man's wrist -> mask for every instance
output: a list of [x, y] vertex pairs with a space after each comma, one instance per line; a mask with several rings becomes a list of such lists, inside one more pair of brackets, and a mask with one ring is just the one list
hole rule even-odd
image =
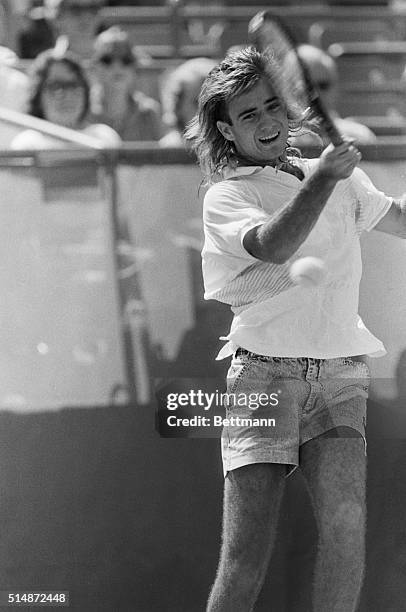
[[325, 188], [334, 188], [340, 179], [332, 174], [327, 170], [322, 168], [318, 168], [312, 175], [313, 179], [317, 180], [318, 184], [322, 184]]

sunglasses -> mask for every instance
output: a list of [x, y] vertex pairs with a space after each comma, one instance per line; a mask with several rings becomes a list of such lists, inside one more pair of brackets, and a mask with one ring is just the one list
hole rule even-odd
[[82, 87], [82, 85], [79, 81], [75, 80], [57, 80], [53, 81], [49, 81], [44, 84], [44, 88], [49, 94], [54, 94], [60, 91], [67, 92], [71, 92], [78, 89]]
[[333, 85], [333, 83], [329, 81], [321, 81], [316, 83], [317, 88], [321, 91], [328, 91]]
[[129, 55], [125, 56], [115, 56], [106, 54], [99, 57], [97, 61], [101, 63], [105, 66], [109, 66], [113, 65], [114, 62], [118, 62], [122, 64], [124, 66], [129, 66], [133, 64], [134, 63], [134, 59], [133, 57]]

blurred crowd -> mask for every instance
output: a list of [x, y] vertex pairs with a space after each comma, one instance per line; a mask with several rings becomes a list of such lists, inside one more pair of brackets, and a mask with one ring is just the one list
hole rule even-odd
[[[98, 10], [107, 3], [102, 0], [69, 0], [51, 1], [31, 0], [26, 7], [16, 39], [16, 52], [5, 46], [0, 47], [0, 70], [3, 86], [0, 92], [0, 106], [13, 109], [51, 122], [57, 125], [84, 132], [102, 140], [106, 146], [114, 146], [123, 141], [156, 141], [165, 146], [183, 146], [182, 132], [196, 110], [197, 98], [202, 81], [216, 61], [206, 58], [195, 58], [168, 72], [162, 80], [162, 94], [155, 99], [140, 90], [136, 81], [139, 65], [146, 61], [145, 54], [140, 55], [132, 45], [127, 33], [118, 27], [95, 28], [95, 18]], [[13, 148], [39, 148], [46, 144], [46, 138], [31, 129], [16, 137]]]
[[[46, 120], [60, 126], [80, 131], [99, 139], [107, 146], [117, 146], [123, 141], [154, 141], [165, 147], [182, 147], [184, 143], [183, 131], [196, 112], [199, 91], [205, 77], [218, 60], [208, 57], [198, 57], [181, 62], [166, 71], [160, 79], [158, 96], [150, 97], [139, 84], [139, 70], [149, 59], [133, 46], [128, 34], [118, 26], [106, 27], [95, 17], [101, 8], [119, 3], [102, 0], [20, 0], [14, 4], [13, 11], [17, 6], [20, 16], [15, 52], [6, 46], [0, 47], [0, 72], [2, 79], [0, 105]], [[370, 129], [354, 120], [340, 117], [337, 111], [338, 74], [333, 58], [319, 48], [307, 44], [300, 47], [300, 54], [310, 71], [325, 104], [329, 108], [340, 131], [361, 144], [375, 142], [376, 137]], [[46, 146], [46, 139], [34, 130], [27, 130], [16, 138], [13, 148], [33, 148]], [[314, 130], [296, 134], [291, 142], [296, 146], [325, 144], [322, 134], [317, 133], [317, 125]], [[0, 10], [7, 11], [7, 2], [2, 2]]]

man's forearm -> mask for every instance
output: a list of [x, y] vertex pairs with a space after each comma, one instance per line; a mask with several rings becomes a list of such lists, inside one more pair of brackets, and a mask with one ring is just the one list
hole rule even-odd
[[298, 194], [288, 203], [275, 213], [269, 221], [247, 233], [244, 239], [244, 246], [251, 254], [259, 259], [279, 264], [285, 263], [298, 249], [306, 239], [313, 228], [337, 183], [337, 178], [326, 177], [317, 171], [303, 183]]
[[403, 194], [403, 196], [393, 199], [392, 205], [386, 214], [373, 229], [395, 236], [406, 239], [406, 194]]

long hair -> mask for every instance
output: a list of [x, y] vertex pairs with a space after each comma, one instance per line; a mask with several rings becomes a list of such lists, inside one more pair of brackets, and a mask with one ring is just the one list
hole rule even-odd
[[46, 119], [41, 101], [44, 85], [51, 67], [54, 63], [62, 63], [67, 65], [73, 72], [84, 89], [85, 95], [83, 110], [79, 119], [81, 121], [85, 118], [89, 111], [90, 99], [90, 86], [85, 72], [79, 60], [69, 51], [59, 52], [57, 48], [53, 48], [40, 53], [32, 64], [30, 74], [30, 93], [28, 101], [27, 110], [28, 114], [42, 119]]
[[[196, 154], [202, 170], [208, 183], [212, 182], [221, 175], [223, 168], [229, 164], [235, 155], [233, 142], [225, 139], [217, 127], [217, 120], [230, 122], [228, 114], [228, 104], [235, 97], [249, 91], [263, 78], [267, 79], [279, 96], [286, 103], [289, 131], [293, 133], [301, 128], [306, 120], [306, 111], [284, 91], [283, 80], [280, 69], [273, 58], [266, 54], [258, 52], [254, 47], [247, 47], [228, 54], [223, 61], [214, 68], [205, 79], [199, 97], [198, 112], [194, 118], [189, 124], [185, 133], [185, 137], [191, 148]], [[297, 150], [287, 146], [287, 153], [298, 154]]]

